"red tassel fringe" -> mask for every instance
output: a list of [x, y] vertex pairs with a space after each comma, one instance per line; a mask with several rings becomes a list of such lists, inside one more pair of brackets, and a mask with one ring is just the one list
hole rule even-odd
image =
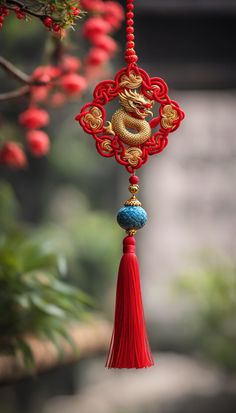
[[140, 277], [138, 262], [135, 252], [135, 247], [136, 243], [133, 236], [126, 236], [123, 241], [123, 255], [120, 263], [117, 284], [114, 328], [111, 340], [110, 347], [106, 363], [106, 368], [137, 368], [135, 369], [150, 367], [154, 364], [148, 340], [144, 316], [141, 292]]

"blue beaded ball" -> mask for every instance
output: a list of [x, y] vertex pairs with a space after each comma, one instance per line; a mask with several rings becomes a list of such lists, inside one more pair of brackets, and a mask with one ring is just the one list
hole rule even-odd
[[145, 210], [142, 207], [138, 206], [123, 206], [118, 212], [117, 217], [117, 221], [120, 226], [121, 227], [126, 230], [132, 229], [136, 229], [137, 230], [143, 227], [147, 221], [147, 214]]

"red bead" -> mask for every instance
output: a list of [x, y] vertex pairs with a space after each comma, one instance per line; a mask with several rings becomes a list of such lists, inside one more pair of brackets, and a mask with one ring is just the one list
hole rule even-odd
[[134, 49], [127, 49], [125, 53], [126, 57], [127, 56], [135, 55], [135, 53]]
[[130, 175], [129, 181], [131, 185], [133, 185], [138, 184], [140, 180], [138, 176], [134, 175], [132, 175], [131, 177]]
[[134, 20], [133, 19], [129, 19], [128, 18], [127, 23], [129, 26], [133, 26], [134, 24]]
[[134, 28], [132, 27], [127, 27], [126, 30], [127, 33], [134, 33]]
[[126, 13], [126, 18], [128, 19], [132, 19], [134, 17], [134, 13], [130, 11]]
[[135, 44], [134, 42], [130, 41], [128, 42], [127, 43], [127, 48], [133, 48]]
[[134, 35], [132, 34], [128, 34], [127, 36], [127, 40], [130, 41], [134, 40]]
[[134, 9], [134, 5], [130, 3], [128, 4], [127, 5], [127, 10], [130, 11]]

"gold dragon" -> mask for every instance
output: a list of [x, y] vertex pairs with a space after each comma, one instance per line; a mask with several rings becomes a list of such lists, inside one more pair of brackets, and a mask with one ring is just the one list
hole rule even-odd
[[[174, 122], [179, 116], [175, 108], [169, 103], [163, 106], [160, 117], [159, 115], [148, 122], [145, 118], [149, 115], [153, 115], [151, 110], [154, 104], [154, 100], [149, 99], [138, 91], [143, 81], [142, 77], [134, 72], [121, 76], [120, 85], [121, 91], [118, 96], [121, 107], [113, 114], [111, 121], [107, 121], [104, 131], [108, 134], [114, 136], [118, 136], [120, 140], [128, 146], [125, 150], [124, 158], [132, 167], [136, 167], [142, 157], [142, 149], [139, 147], [146, 142], [152, 135], [152, 129], [157, 127], [160, 122], [162, 128], [167, 129], [174, 128]], [[102, 127], [103, 123], [103, 115], [101, 109], [95, 105], [90, 108], [89, 112], [85, 114], [83, 120], [90, 128], [94, 133]], [[106, 138], [101, 142], [101, 148], [107, 153], [111, 153], [113, 150], [110, 139]], [[153, 85], [151, 89], [158, 88], [158, 85]]]
[[112, 117], [111, 122], [107, 121], [107, 126], [105, 126], [106, 133], [113, 135], [118, 135], [121, 140], [126, 144], [130, 146], [134, 146], [141, 145], [151, 137], [152, 133], [151, 128], [149, 122], [144, 119], [149, 115], [153, 113], [149, 110], [153, 107], [154, 101], [148, 99], [142, 94], [129, 89], [125, 89], [119, 93], [119, 99], [121, 106], [114, 114]]

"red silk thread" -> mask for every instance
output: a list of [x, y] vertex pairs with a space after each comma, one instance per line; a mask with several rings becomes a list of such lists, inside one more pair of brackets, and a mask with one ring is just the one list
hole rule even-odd
[[106, 368], [137, 368], [135, 369], [151, 367], [154, 363], [149, 344], [147, 334], [143, 308], [138, 261], [135, 252], [135, 247], [136, 243], [133, 236], [126, 236], [123, 241], [123, 255], [120, 263], [117, 282], [115, 313], [114, 328], [106, 363]]

